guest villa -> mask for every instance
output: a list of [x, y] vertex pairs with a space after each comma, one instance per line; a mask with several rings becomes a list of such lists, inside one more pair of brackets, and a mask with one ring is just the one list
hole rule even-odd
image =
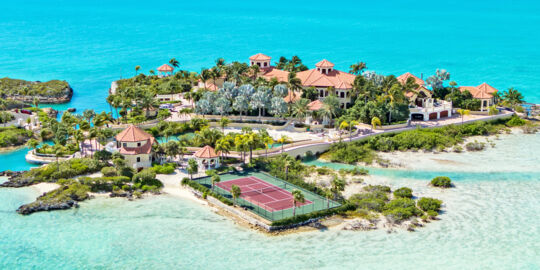
[[139, 169], [151, 167], [152, 163], [152, 146], [156, 141], [154, 137], [141, 129], [133, 125], [131, 125], [115, 136], [115, 146], [112, 150], [118, 152], [124, 156], [126, 161], [127, 165], [135, 169]]
[[489, 106], [491, 106], [496, 103], [495, 102], [493, 95], [494, 94], [499, 91], [498, 90], [486, 83], [484, 83], [480, 85], [475, 87], [476, 86], [463, 86], [459, 87], [460, 92], [468, 91], [472, 94], [473, 98], [478, 99], [481, 101], [481, 111], [487, 111]]

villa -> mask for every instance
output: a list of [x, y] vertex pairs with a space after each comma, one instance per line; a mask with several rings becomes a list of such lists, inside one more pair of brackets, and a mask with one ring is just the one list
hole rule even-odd
[[481, 101], [481, 107], [480, 111], [487, 111], [489, 106], [491, 106], [495, 104], [494, 96], [492, 95], [499, 91], [495, 88], [486, 83], [482, 83], [481, 85], [474, 87], [476, 86], [462, 86], [458, 88], [461, 92], [468, 91], [472, 94], [473, 98], [478, 99]]
[[409, 99], [410, 105], [410, 120], [419, 120], [424, 121], [438, 119], [452, 116], [452, 103], [444, 100], [435, 100], [431, 91], [425, 87], [425, 81], [408, 72], [397, 77], [397, 79], [401, 84], [405, 84], [409, 78], [413, 78], [418, 87], [415, 91], [405, 93], [405, 96]]
[[[304, 88], [314, 87], [318, 90], [320, 100], [331, 94], [331, 91], [335, 91], [335, 93], [340, 102], [341, 108], [349, 108], [351, 103], [350, 94], [356, 76], [352, 74], [334, 69], [334, 64], [327, 60], [324, 59], [316, 64], [314, 69], [298, 72], [295, 76], [301, 80], [302, 86]], [[288, 78], [289, 72], [277, 69], [270, 64], [271, 58], [269, 56], [259, 53], [250, 57], [250, 66], [256, 65], [260, 67], [261, 73], [258, 75], [268, 80], [275, 78], [281, 82], [287, 82]]]
[[151, 167], [152, 163], [152, 145], [157, 142], [154, 137], [135, 125], [131, 125], [115, 136], [115, 144], [112, 152], [118, 152], [124, 156], [126, 161], [127, 165], [135, 169], [139, 169]]

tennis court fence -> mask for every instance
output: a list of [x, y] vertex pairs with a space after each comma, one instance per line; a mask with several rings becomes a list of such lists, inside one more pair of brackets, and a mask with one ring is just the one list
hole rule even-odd
[[[279, 210], [274, 209], [262, 203], [255, 201], [248, 201], [241, 197], [237, 198], [234, 202], [231, 192], [222, 188], [217, 185], [214, 185], [213, 191], [231, 200], [237, 205], [270, 221], [275, 221], [291, 217], [294, 215], [306, 214], [317, 211], [334, 208], [340, 206], [338, 202], [325, 198], [313, 192], [307, 190], [263, 172], [245, 172], [243, 173], [229, 173], [221, 175], [221, 182], [224, 182], [241, 178], [248, 176], [254, 176], [274, 186], [260, 189], [248, 191], [242, 194], [247, 196], [259, 193], [267, 193], [279, 189], [283, 189], [291, 192], [296, 189], [300, 190], [304, 195], [305, 199], [311, 201], [311, 203], [295, 207], [295, 209], [290, 208]], [[212, 190], [212, 182], [210, 177], [202, 177], [194, 180]], [[272, 201], [275, 203], [280, 201]]]

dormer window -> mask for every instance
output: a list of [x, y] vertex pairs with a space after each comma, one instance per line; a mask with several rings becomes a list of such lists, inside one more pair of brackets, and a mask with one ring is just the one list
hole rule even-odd
[[264, 62], [264, 67], [267, 67], [268, 65], [268, 63], [266, 62]]

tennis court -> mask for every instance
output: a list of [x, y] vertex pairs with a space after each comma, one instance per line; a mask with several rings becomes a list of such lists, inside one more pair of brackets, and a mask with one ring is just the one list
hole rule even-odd
[[[217, 186], [230, 192], [233, 184], [239, 187], [241, 191], [240, 197], [256, 205], [264, 205], [270, 212], [291, 208], [294, 206], [292, 193], [280, 187], [268, 183], [254, 176], [250, 176], [225, 182], [218, 183]], [[298, 207], [312, 203], [312, 202], [306, 199], [304, 203], [297, 202], [296, 206]]]
[[[241, 188], [241, 196], [236, 200], [236, 204], [268, 220], [273, 221], [291, 217], [295, 214], [297, 215], [304, 214], [340, 206], [340, 204], [336, 202], [323, 197], [317, 194], [261, 171], [253, 170], [249, 171], [220, 174], [220, 183], [215, 183], [214, 192], [218, 193], [227, 198], [232, 199], [231, 188], [233, 184]], [[293, 206], [292, 190], [300, 190], [304, 196], [306, 202], [302, 203], [297, 203], [296, 207]], [[211, 189], [212, 187], [211, 177], [204, 177], [193, 180]]]

